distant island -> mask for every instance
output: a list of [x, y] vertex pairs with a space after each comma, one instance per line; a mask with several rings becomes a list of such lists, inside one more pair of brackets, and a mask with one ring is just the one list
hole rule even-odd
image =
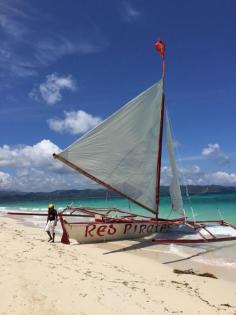
[[[25, 201], [53, 200], [73, 200], [95, 198], [110, 198], [119, 197], [119, 195], [111, 191], [104, 189], [86, 189], [82, 190], [58, 190], [50, 192], [31, 192], [9, 191], [0, 191], [0, 202]], [[188, 191], [190, 195], [197, 194], [203, 194], [226, 193], [236, 193], [236, 187], [233, 187], [214, 185], [205, 186], [193, 185], [188, 186]], [[160, 194], [163, 196], [169, 195], [169, 186], [161, 186]], [[186, 195], [186, 186], [181, 186], [182, 195]]]

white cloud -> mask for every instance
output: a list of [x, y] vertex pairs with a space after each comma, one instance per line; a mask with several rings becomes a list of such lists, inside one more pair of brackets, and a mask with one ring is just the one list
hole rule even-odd
[[[21, 145], [13, 146], [5, 145], [0, 148], [0, 189], [18, 190], [27, 191], [50, 191], [60, 189], [80, 189], [97, 187], [95, 183], [80, 175], [59, 161], [53, 159], [52, 154], [62, 151], [58, 146], [49, 140], [45, 139], [33, 145]], [[232, 173], [219, 171], [213, 172], [206, 172], [197, 165], [192, 165], [187, 167], [179, 167], [180, 178], [183, 179], [183, 175], [186, 181], [181, 180], [181, 184], [200, 185], [217, 185], [236, 186], [236, 173]], [[170, 167], [166, 166], [162, 166], [162, 185], [169, 185], [171, 177]]]
[[[15, 173], [10, 175], [9, 173], [0, 172], [0, 190], [14, 190], [28, 192], [32, 192], [51, 191], [65, 189], [82, 189], [95, 187], [96, 185], [86, 178], [81, 176], [80, 174], [69, 170], [64, 172], [63, 175], [59, 172], [49, 172], [48, 170], [36, 168], [19, 168], [21, 169], [16, 169]], [[57, 163], [57, 161], [54, 162]]]
[[[232, 173], [219, 171], [213, 172], [206, 172], [203, 170], [197, 165], [190, 165], [192, 166], [184, 167], [178, 167], [178, 168], [180, 179], [181, 184], [186, 185], [186, 184], [191, 185], [216, 185], [235, 186], [236, 184], [236, 173], [230, 172]], [[172, 175], [171, 172], [170, 168], [167, 166], [163, 166], [162, 169], [162, 176], [161, 181], [162, 185], [169, 185], [171, 180]]]
[[[28, 13], [27, 12], [29, 5], [23, 6], [21, 1], [12, 1], [2, 0], [0, 3], [0, 31], [1, 39], [0, 60], [0, 64], [1, 72], [5, 74], [15, 75], [21, 77], [35, 76], [37, 73], [35, 66], [30, 59], [31, 59], [28, 54], [31, 43], [26, 39], [32, 35], [32, 27], [30, 28], [26, 25], [32, 18], [32, 12]], [[17, 51], [22, 51], [22, 47], [28, 53], [24, 54], [21, 54]], [[28, 55], [26, 60], [25, 55]]]
[[18, 62], [11, 64], [10, 69], [11, 71], [19, 77], [25, 78], [23, 77], [37, 76], [37, 71], [31, 66], [27, 66], [22, 63], [16, 63]]
[[236, 185], [236, 173], [230, 173], [219, 171], [209, 174], [206, 174], [205, 176], [205, 180], [209, 183], [213, 184], [228, 185]]
[[28, 31], [24, 24], [24, 20], [28, 18], [28, 14], [22, 10], [18, 8], [16, 3], [12, 3], [11, 5], [9, 1], [6, 1], [2, 0], [0, 4], [0, 30], [11, 37], [18, 41], [18, 40], [22, 40], [23, 37]]
[[69, 40], [62, 36], [55, 36], [50, 38], [44, 39], [40, 41], [35, 44], [35, 56], [38, 61], [43, 65], [47, 65], [53, 63], [64, 56], [74, 54], [89, 54], [96, 53], [102, 50], [105, 45], [102, 39], [99, 43], [97, 39], [91, 40], [87, 39], [83, 39], [74, 41]]
[[0, 171], [0, 189], [6, 190], [7, 189], [11, 189], [12, 179], [10, 175], [10, 174], [3, 172]]
[[207, 157], [214, 157], [214, 155], [218, 153], [220, 151], [220, 147], [219, 144], [208, 144], [208, 147], [203, 149], [202, 152], [203, 155]]
[[[60, 189], [79, 189], [92, 187], [96, 184], [90, 182], [87, 178], [81, 176], [77, 173], [59, 161], [53, 159], [52, 154], [61, 152], [60, 148], [55, 144], [49, 140], [43, 140], [31, 146], [27, 145], [10, 146], [6, 145], [0, 147], [0, 167], [3, 171], [0, 171], [0, 189], [6, 190], [37, 191], [50, 191]], [[8, 172], [4, 171], [4, 166], [7, 167]]]
[[26, 145], [11, 146], [5, 145], [0, 148], [0, 167], [12, 166], [15, 167], [39, 167], [48, 168], [52, 169], [57, 167], [57, 163], [54, 163], [52, 156], [53, 152], [58, 153], [61, 151], [60, 148], [49, 140], [44, 139], [32, 146]]
[[12, 36], [17, 40], [23, 36], [25, 34], [26, 30], [22, 25], [22, 24], [18, 22], [6, 15], [1, 14], [0, 17], [0, 25], [1, 29], [5, 31], [8, 34]]
[[179, 148], [181, 147], [181, 144], [178, 140], [174, 140], [173, 143], [174, 148], [178, 149]]
[[[56, 32], [54, 27], [51, 24], [47, 12], [43, 12], [39, 10], [29, 2], [14, 0], [0, 0], [0, 21], [1, 49], [4, 47], [4, 55], [0, 50], [0, 70], [7, 76], [11, 76], [28, 77], [37, 74], [40, 67], [49, 66], [65, 56], [72, 54], [86, 54], [97, 53], [107, 47], [108, 43], [99, 27], [92, 22], [88, 21], [85, 27], [76, 31], [76, 35], [67, 32], [66, 36], [63, 28], [58, 28]], [[40, 28], [38, 26], [38, 18], [42, 22]], [[23, 64], [28, 61], [28, 68]], [[22, 54], [23, 50], [26, 53]]]
[[24, 56], [19, 56], [9, 42], [5, 41], [4, 40], [1, 44], [0, 53], [0, 63], [1, 75], [5, 75], [8, 74], [20, 77], [26, 77], [33, 76], [37, 75], [35, 64], [29, 61], [24, 60]]
[[212, 160], [218, 164], [221, 165], [225, 165], [229, 164], [230, 160], [228, 156], [221, 150], [220, 145], [216, 143], [217, 144], [208, 144], [208, 147], [203, 149], [202, 152], [202, 154], [203, 156]]
[[[37, 191], [35, 192], [44, 191], [51, 191], [65, 189], [81, 189], [90, 187], [90, 188], [94, 186], [94, 184], [86, 178], [81, 176], [78, 172], [72, 171], [67, 167], [63, 175], [59, 172], [49, 172], [48, 170], [35, 168], [24, 168], [22, 169], [18, 169], [15, 174], [11, 176], [11, 189], [15, 190], [26, 191]], [[55, 160], [54, 163], [58, 163]]]
[[64, 112], [66, 118], [62, 119], [49, 119], [48, 121], [49, 127], [53, 130], [57, 132], [67, 132], [73, 134], [79, 134], [84, 133], [98, 125], [101, 121], [100, 117], [95, 117], [81, 110], [77, 110], [79, 111]]
[[179, 161], [181, 162], [182, 161], [192, 161], [201, 160], [205, 159], [205, 157], [201, 155], [196, 155], [198, 156], [192, 156], [182, 157], [176, 160]]
[[[192, 165], [187, 167], [183, 167], [179, 166], [178, 171], [180, 179], [181, 184], [186, 184], [200, 185], [204, 185], [203, 181], [205, 174], [198, 165]], [[161, 179], [161, 183], [164, 185], [169, 185], [172, 177], [172, 174], [169, 166], [163, 166], [161, 175], [162, 175]]]
[[141, 15], [140, 11], [139, 11], [132, 6], [130, 2], [126, 1], [123, 1], [123, 3], [122, 18], [127, 22], [133, 22], [137, 20]]
[[65, 90], [69, 90], [74, 91], [76, 88], [76, 84], [74, 80], [71, 75], [65, 76], [60, 76], [56, 73], [52, 73], [54, 74], [48, 75], [46, 77], [46, 82], [41, 83], [39, 86], [34, 88], [29, 94], [30, 97], [37, 100], [42, 99], [49, 105], [53, 105], [62, 100], [62, 91]]

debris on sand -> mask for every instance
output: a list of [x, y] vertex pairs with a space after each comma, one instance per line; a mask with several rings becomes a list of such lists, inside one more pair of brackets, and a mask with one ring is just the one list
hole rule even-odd
[[179, 270], [181, 269], [174, 269], [173, 272], [177, 274], [187, 274], [199, 276], [212, 278], [217, 279], [218, 279], [214, 274], [206, 272], [204, 273], [199, 273], [192, 270], [194, 269]]

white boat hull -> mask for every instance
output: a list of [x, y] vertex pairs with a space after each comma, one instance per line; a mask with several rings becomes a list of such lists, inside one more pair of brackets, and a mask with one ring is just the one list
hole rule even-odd
[[114, 241], [125, 239], [127, 240], [131, 239], [142, 238], [149, 235], [155, 235], [155, 238], [151, 241], [158, 243], [203, 243], [236, 240], [236, 227], [229, 224], [223, 221], [210, 221], [188, 222], [183, 222], [182, 220], [157, 222], [149, 220], [122, 222], [102, 222], [98, 221], [88, 222], [68, 222], [61, 217], [61, 221], [63, 232], [62, 239], [62, 243], [68, 244], [70, 243], [69, 239], [73, 239], [82, 244], [85, 243], [90, 243]]
[[125, 239], [131, 239], [140, 238], [160, 232], [164, 232], [169, 228], [168, 224], [164, 224], [147, 221], [139, 222], [123, 222], [115, 223], [111, 222], [107, 223], [100, 222], [76, 223], [69, 223], [63, 220], [62, 224], [64, 234], [62, 238], [66, 239], [65, 234], [66, 232], [68, 240], [73, 239], [80, 243], [86, 243], [103, 242], [120, 240]]

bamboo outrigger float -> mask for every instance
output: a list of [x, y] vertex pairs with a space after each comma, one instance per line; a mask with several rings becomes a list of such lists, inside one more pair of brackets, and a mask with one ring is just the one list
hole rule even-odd
[[[102, 208], [66, 207], [59, 215], [63, 233], [61, 241], [66, 244], [70, 244], [70, 239], [74, 239], [80, 243], [87, 243], [139, 238], [150, 235], [154, 236], [152, 241], [158, 243], [174, 243], [178, 244], [215, 242], [236, 240], [236, 228], [223, 220], [215, 221], [191, 221], [186, 217], [183, 204], [175, 159], [170, 125], [167, 111], [165, 107], [164, 85], [165, 77], [165, 46], [162, 40], [158, 40], [155, 47], [162, 57], [162, 76], [160, 81], [156, 83], [133, 99], [95, 128], [83, 136], [62, 152], [58, 154], [53, 153], [53, 157], [83, 175], [141, 207], [151, 214], [148, 215], [135, 214], [124, 210], [113, 208], [106, 209]], [[168, 153], [172, 178], [170, 188], [170, 193], [172, 208], [180, 217], [172, 220], [163, 219], [159, 217], [160, 186], [163, 134], [163, 128], [165, 122]], [[164, 122], [164, 112], [167, 116]], [[76, 221], [74, 217], [79, 217]]]

